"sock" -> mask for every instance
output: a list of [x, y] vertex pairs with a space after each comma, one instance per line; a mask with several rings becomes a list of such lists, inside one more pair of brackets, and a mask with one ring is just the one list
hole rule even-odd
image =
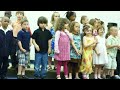
[[97, 74], [94, 74], [94, 78], [97, 79], [98, 79]]
[[98, 73], [98, 78], [101, 79], [100, 73], [99, 75]]

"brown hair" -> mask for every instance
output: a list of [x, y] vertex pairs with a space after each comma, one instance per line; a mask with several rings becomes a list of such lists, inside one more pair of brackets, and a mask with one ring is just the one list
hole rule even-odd
[[96, 21], [96, 19], [90, 19], [89, 24], [93, 26], [94, 26], [94, 24]]
[[21, 26], [24, 22], [28, 22], [28, 20], [27, 19], [22, 19], [21, 22]]
[[103, 29], [105, 34], [105, 28], [102, 26], [100, 26], [97, 30], [98, 33], [100, 29]]
[[65, 29], [64, 26], [65, 24], [69, 24], [69, 20], [65, 18], [59, 18], [56, 23], [55, 27], [55, 31], [60, 30], [60, 31], [64, 29]]
[[86, 19], [85, 18], [88, 16], [82, 16], [80, 22], [82, 24], [83, 24], [82, 21]]
[[24, 11], [16, 11], [16, 16], [18, 14], [22, 14], [24, 17]]
[[[73, 33], [74, 31], [74, 27], [76, 23], [79, 23], [74, 21], [70, 23], [70, 32]], [[80, 32], [79, 31], [79, 33], [80, 33]]]

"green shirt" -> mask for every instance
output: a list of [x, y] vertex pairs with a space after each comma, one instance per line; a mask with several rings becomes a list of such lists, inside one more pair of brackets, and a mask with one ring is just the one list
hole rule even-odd
[[[107, 40], [106, 44], [109, 45], [119, 45], [120, 43], [119, 44], [120, 41], [118, 37], [116, 36], [117, 37], [113, 37], [111, 34], [107, 39]], [[117, 53], [117, 49], [119, 48], [116, 47], [111, 48], [107, 49], [107, 51], [108, 55], [109, 55], [114, 58], [116, 58]]]

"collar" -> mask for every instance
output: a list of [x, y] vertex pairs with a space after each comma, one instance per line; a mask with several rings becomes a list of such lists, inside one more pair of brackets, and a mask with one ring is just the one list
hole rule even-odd
[[1, 26], [0, 29], [4, 31], [6, 33], [8, 31], [10, 31], [9, 27], [8, 29], [8, 26], [6, 30], [2, 28], [4, 27]]

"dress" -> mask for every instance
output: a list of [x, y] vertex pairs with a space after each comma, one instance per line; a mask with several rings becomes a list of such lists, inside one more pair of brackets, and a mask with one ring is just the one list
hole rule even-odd
[[[92, 67], [93, 51], [93, 47], [92, 46], [90, 47], [84, 47], [83, 45], [83, 50], [82, 61], [80, 67], [80, 72], [88, 74], [91, 74], [93, 72]], [[86, 40], [87, 44], [88, 44], [94, 41], [94, 36], [93, 39], [89, 38], [91, 39], [87, 38], [83, 38]], [[85, 37], [86, 37], [86, 36], [85, 35]]]
[[59, 34], [57, 35], [55, 35], [55, 39], [57, 38], [59, 38], [57, 42], [56, 43], [56, 39], [55, 42], [55, 48], [56, 50], [56, 46], [59, 51], [59, 53], [55, 53], [54, 58], [56, 59], [54, 60], [61, 61], [69, 61], [70, 59], [70, 38], [69, 37], [65, 32], [61, 31], [59, 31], [55, 32]]
[[[81, 45], [81, 36], [80, 35], [76, 35], [72, 34], [73, 36], [74, 43], [78, 50], [80, 50], [81, 47], [80, 43]], [[77, 54], [71, 44], [70, 53], [70, 58], [77, 59], [81, 60], [79, 59], [81, 59], [81, 55], [77, 55]]]
[[95, 52], [94, 50], [93, 59], [93, 64], [102, 65], [104, 65], [108, 63], [107, 51], [105, 43], [105, 37], [103, 36], [104, 37], [97, 36], [96, 37], [98, 40], [98, 44], [96, 45], [96, 49], [99, 51], [100, 55], [98, 56]]
[[48, 56], [53, 57], [54, 57], [54, 46], [55, 38], [55, 34], [54, 27], [51, 27], [50, 31], [53, 37], [52, 36], [51, 47], [51, 54]]

